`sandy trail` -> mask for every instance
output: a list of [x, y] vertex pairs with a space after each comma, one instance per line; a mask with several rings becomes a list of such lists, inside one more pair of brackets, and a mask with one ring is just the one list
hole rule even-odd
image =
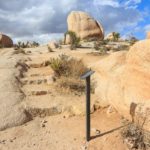
[[[3, 121], [0, 125], [4, 123], [3, 129], [8, 128], [8, 129], [0, 132], [0, 150], [86, 150], [84, 149], [93, 150], [126, 150], [119, 133], [119, 129], [112, 131], [112, 130], [122, 126], [121, 120], [121, 116], [115, 112], [113, 113], [107, 114], [107, 109], [108, 104], [104, 104], [99, 111], [92, 114], [92, 136], [96, 136], [95, 130], [98, 129], [102, 134], [106, 132], [111, 131], [107, 134], [104, 134], [103, 136], [92, 139], [89, 143], [85, 143], [85, 117], [83, 116], [85, 109], [85, 96], [71, 95], [60, 94], [54, 89], [52, 84], [45, 83], [45, 78], [53, 73], [50, 68], [44, 67], [30, 67], [30, 68], [23, 79], [25, 83], [22, 89], [26, 95], [26, 99], [20, 98], [20, 87], [16, 84], [15, 76], [19, 71], [14, 67], [19, 59], [29, 59], [26, 63], [30, 66], [41, 66], [39, 65], [52, 57], [56, 57], [62, 54], [66, 54], [83, 60], [88, 66], [92, 66], [105, 56], [100, 56], [91, 54], [92, 50], [88, 49], [80, 49], [76, 51], [71, 51], [67, 49], [55, 50], [55, 52], [51, 53], [48, 52], [47, 47], [40, 47], [32, 49], [25, 49], [32, 52], [25, 56], [19, 55], [12, 55], [12, 50], [8, 49], [8, 51], [0, 51], [0, 69], [3, 74], [0, 79], [6, 85], [2, 87], [2, 89], [0, 85], [0, 98], [2, 106], [0, 110], [0, 117]], [[33, 120], [20, 126], [15, 125], [21, 125], [26, 118], [26, 115], [21, 111], [22, 101], [25, 107], [25, 108], [29, 107], [30, 112], [35, 114]], [[63, 109], [70, 110], [71, 107], [78, 116], [69, 117], [65, 117], [65, 113], [61, 114]], [[34, 92], [39, 90], [45, 91], [50, 90], [50, 93], [46, 93], [45, 95], [30, 95]], [[97, 100], [97, 96], [93, 94], [92, 97], [92, 101]], [[7, 96], [3, 95], [6, 91]], [[3, 118], [10, 122], [7, 123]], [[9, 128], [8, 127], [16, 126], [17, 127]], [[3, 80], [5, 76], [7, 79]], [[5, 92], [3, 91], [5, 86]]]

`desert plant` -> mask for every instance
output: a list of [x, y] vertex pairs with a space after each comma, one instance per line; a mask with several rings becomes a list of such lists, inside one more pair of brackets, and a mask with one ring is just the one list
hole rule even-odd
[[54, 52], [52, 48], [49, 46], [47, 46], [49, 52]]
[[132, 36], [129, 38], [129, 42], [131, 46], [137, 42], [138, 40], [136, 37]]
[[118, 41], [120, 37], [120, 33], [114, 32], [111, 34], [113, 35], [113, 39], [114, 41]]
[[71, 39], [70, 43], [71, 41], [70, 49], [73, 50], [79, 47], [80, 45], [80, 38], [78, 37], [77, 36], [75, 32], [71, 31], [67, 31], [65, 34], [65, 40], [66, 38], [67, 33], [70, 37], [70, 41]]
[[107, 48], [106, 47], [102, 47], [98, 50], [101, 52], [99, 53], [103, 55], [107, 53]]
[[85, 86], [84, 82], [80, 80], [80, 76], [84, 73], [89, 70], [84, 64], [82, 61], [83, 60], [78, 60], [76, 59], [63, 54], [61, 56], [60, 54], [58, 58], [51, 58], [49, 62], [50, 65], [52, 69], [53, 69], [58, 80], [57, 79], [58, 83], [57, 86], [63, 88], [61, 87], [65, 88], [79, 92], [83, 92], [85, 88]]
[[147, 115], [143, 117], [139, 116], [134, 120], [132, 117], [132, 123], [127, 122], [129, 123], [121, 130], [121, 134], [123, 138], [123, 139], [127, 145], [129, 149], [145, 150], [149, 150], [150, 146], [150, 133], [144, 130], [144, 128], [143, 128], [147, 118]]
[[100, 45], [97, 40], [96, 42], [95, 40], [94, 44], [94, 48], [95, 50], [99, 50], [100, 49]]
[[32, 42], [27, 41], [26, 43], [19, 41], [18, 43], [14, 45], [15, 49], [16, 47], [19, 48], [27, 48], [38, 47], [39, 45], [40, 44], [34, 41]]

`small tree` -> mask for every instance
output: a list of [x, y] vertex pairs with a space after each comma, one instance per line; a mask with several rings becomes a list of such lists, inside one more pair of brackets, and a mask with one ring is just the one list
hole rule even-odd
[[118, 41], [120, 37], [120, 33], [114, 32], [111, 34], [113, 35], [113, 39], [114, 41]]
[[70, 42], [71, 46], [70, 49], [73, 50], [80, 46], [80, 38], [78, 37], [77, 36], [75, 32], [71, 31], [67, 31], [65, 34], [65, 40], [66, 38], [67, 33], [70, 37]]

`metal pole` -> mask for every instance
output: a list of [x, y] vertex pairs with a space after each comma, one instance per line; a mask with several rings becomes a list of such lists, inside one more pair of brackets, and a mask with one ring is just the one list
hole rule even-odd
[[86, 140], [89, 141], [90, 141], [90, 77], [89, 75], [86, 79]]

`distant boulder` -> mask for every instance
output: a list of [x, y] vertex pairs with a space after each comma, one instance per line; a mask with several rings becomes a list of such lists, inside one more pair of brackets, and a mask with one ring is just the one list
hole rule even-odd
[[107, 40], [111, 40], [112, 42], [113, 38], [114, 40], [113, 33], [110, 33], [106, 35], [105, 39]]
[[150, 31], [148, 32], [147, 33], [147, 39], [150, 39]]
[[12, 47], [13, 46], [13, 42], [11, 38], [6, 35], [2, 34], [0, 34], [0, 45], [3, 47]]
[[105, 38], [106, 40], [113, 41], [118, 41], [119, 40], [120, 42], [120, 34], [116, 32], [112, 32], [108, 34], [107, 34]]
[[103, 28], [101, 24], [86, 13], [81, 11], [72, 11], [69, 15], [67, 19], [68, 27], [68, 31], [72, 31], [75, 32], [78, 37], [80, 37], [81, 40], [96, 39], [103, 40], [104, 38], [104, 32]]

